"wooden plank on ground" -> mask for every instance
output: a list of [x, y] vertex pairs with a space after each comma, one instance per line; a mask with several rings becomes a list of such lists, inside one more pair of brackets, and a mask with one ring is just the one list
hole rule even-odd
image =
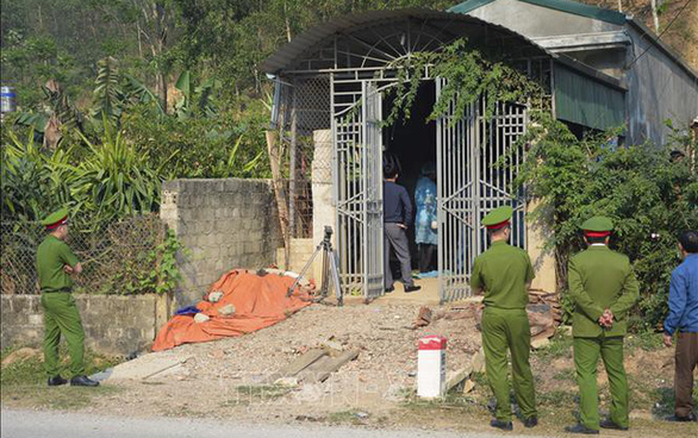
[[342, 353], [335, 357], [326, 357], [307, 368], [299, 376], [299, 380], [309, 383], [319, 383], [325, 380], [334, 372], [350, 361], [355, 359], [359, 354], [359, 350], [349, 350]]
[[328, 353], [323, 349], [319, 348], [309, 350], [304, 354], [300, 356], [272, 375], [265, 379], [265, 383], [272, 384], [279, 379], [287, 377], [291, 377], [296, 375], [323, 357]]

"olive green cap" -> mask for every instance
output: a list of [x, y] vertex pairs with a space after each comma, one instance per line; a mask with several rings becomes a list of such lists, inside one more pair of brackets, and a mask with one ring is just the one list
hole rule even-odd
[[482, 223], [485, 227], [492, 229], [500, 228], [507, 224], [511, 218], [513, 214], [513, 209], [510, 205], [506, 205], [497, 208], [491, 211], [483, 218]]
[[594, 216], [594, 217], [587, 219], [580, 227], [582, 230], [596, 232], [609, 232], [613, 230], [613, 223], [611, 219], [607, 217], [603, 216]]
[[67, 208], [63, 208], [51, 214], [41, 221], [40, 222], [43, 226], [54, 228], [60, 225], [66, 221], [68, 214]]

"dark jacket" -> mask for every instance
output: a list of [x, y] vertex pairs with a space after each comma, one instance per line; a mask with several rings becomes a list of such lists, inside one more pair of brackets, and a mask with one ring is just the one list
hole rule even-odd
[[405, 188], [391, 181], [384, 181], [384, 188], [383, 201], [384, 223], [400, 223], [411, 227], [413, 220], [413, 207], [409, 196]]

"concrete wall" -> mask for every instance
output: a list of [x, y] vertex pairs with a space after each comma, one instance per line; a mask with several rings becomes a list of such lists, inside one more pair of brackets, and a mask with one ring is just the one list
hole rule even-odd
[[236, 179], [183, 179], [165, 182], [162, 189], [161, 218], [176, 234], [188, 250], [180, 258], [180, 266], [184, 279], [182, 287], [175, 293], [174, 305], [178, 307], [196, 303], [208, 289], [223, 273], [236, 268], [256, 269], [269, 266], [275, 262], [276, 247], [282, 246], [271, 183], [266, 180]]
[[[555, 292], [557, 289], [557, 280], [555, 266], [555, 258], [553, 252], [545, 249], [545, 237], [552, 232], [542, 222], [535, 222], [529, 219], [526, 223], [527, 241], [527, 251], [534, 267], [536, 277], [532, 284], [532, 288], [539, 289], [549, 292]], [[526, 207], [527, 214], [537, 209], [538, 201], [531, 201]]]
[[[159, 302], [164, 299], [153, 295], [135, 296], [87, 295], [76, 295], [75, 299], [79, 309], [85, 331], [85, 342], [87, 347], [104, 354], [122, 356], [148, 348], [155, 337], [160, 326], [164, 321], [164, 317], [158, 312]], [[43, 311], [40, 304], [40, 295], [0, 295], [0, 343], [2, 348], [15, 344], [27, 345], [40, 347], [43, 339]]]
[[541, 37], [553, 35], [564, 35], [621, 30], [620, 26], [586, 17], [514, 0], [498, 0], [471, 11], [468, 14], [488, 22], [501, 25], [517, 32], [529, 38]]

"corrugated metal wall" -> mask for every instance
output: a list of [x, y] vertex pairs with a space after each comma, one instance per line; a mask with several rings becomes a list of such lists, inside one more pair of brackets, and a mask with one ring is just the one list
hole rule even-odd
[[625, 99], [624, 92], [556, 63], [554, 70], [554, 80], [556, 112], [557, 118], [592, 128], [603, 130], [624, 125], [625, 121]]

